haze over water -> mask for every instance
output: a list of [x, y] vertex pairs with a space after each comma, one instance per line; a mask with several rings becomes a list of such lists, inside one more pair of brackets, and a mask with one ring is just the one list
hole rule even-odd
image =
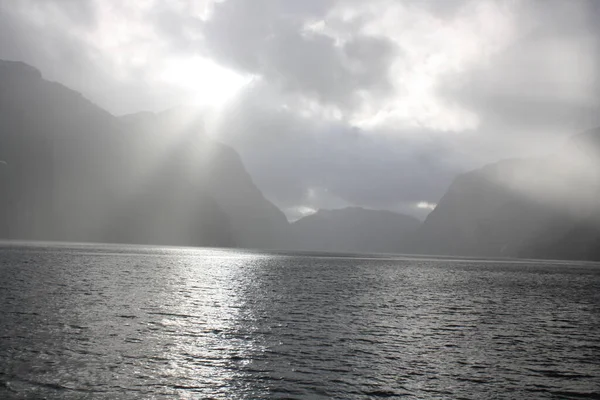
[[596, 264], [467, 260], [432, 258], [343, 257], [324, 255], [246, 252], [233, 250], [85, 245], [3, 244], [0, 251], [0, 399], [45, 398], [51, 399], [206, 398], [334, 398], [355, 399], [404, 396], [408, 398], [600, 398], [600, 268]]

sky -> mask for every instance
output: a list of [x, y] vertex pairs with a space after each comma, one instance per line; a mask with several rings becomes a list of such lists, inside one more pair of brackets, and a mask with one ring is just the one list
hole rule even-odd
[[293, 220], [322, 208], [357, 206], [408, 213], [423, 218], [435, 206], [457, 174], [506, 158], [534, 156], [554, 152], [573, 134], [599, 125], [600, 81], [600, 3], [593, 0], [373, 0], [189, 0], [0, 0], [0, 59], [24, 61], [38, 68], [46, 78], [65, 84], [117, 116], [149, 110], [155, 112], [190, 104], [203, 112], [207, 133], [237, 149], [259, 189]]

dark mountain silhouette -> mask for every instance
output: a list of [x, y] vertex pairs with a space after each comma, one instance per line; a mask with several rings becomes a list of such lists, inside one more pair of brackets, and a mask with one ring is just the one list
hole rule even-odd
[[459, 176], [422, 225], [414, 218], [389, 212], [352, 208], [320, 211], [290, 225], [281, 211], [264, 198], [246, 171], [239, 156], [234, 150], [203, 135], [201, 120], [197, 114], [184, 109], [115, 117], [63, 85], [45, 80], [35, 68], [19, 62], [0, 61], [0, 238], [7, 239], [114, 242], [173, 245], [254, 247], [349, 252], [416, 252], [436, 254], [553, 258], [600, 260], [600, 128], [575, 136], [556, 154], [538, 158], [505, 160]]
[[569, 188], [571, 201], [579, 209], [569, 212], [555, 215], [550, 224], [540, 231], [535, 238], [521, 248], [519, 255], [524, 257], [564, 259], [578, 259], [600, 261], [600, 127], [575, 136], [568, 144], [566, 151], [579, 159], [584, 168], [578, 172], [580, 176], [574, 177]]
[[428, 217], [412, 240], [412, 248], [420, 252], [438, 254], [587, 259], [598, 259], [600, 216], [600, 130], [592, 130], [576, 136], [558, 153], [543, 158], [505, 160], [459, 176], [453, 183], [436, 208]]
[[350, 207], [345, 209], [327, 210], [320, 210], [316, 213], [305, 217], [291, 224], [292, 230], [293, 248], [300, 250], [338, 252], [393, 253], [402, 250], [402, 244], [408, 234], [413, 232], [420, 224], [419, 220], [413, 217], [388, 211], [370, 210], [357, 207]]
[[280, 230], [287, 227], [285, 216], [262, 195], [252, 182], [237, 154], [233, 150], [202, 135], [202, 130], [193, 114], [173, 111], [159, 114], [147, 113], [118, 118], [103, 110], [73, 91], [57, 83], [44, 80], [36, 69], [23, 63], [0, 61], [0, 238], [18, 239], [88, 241], [178, 245], [265, 247], [284, 235]]
[[[147, 145], [141, 149], [138, 158], [138, 165], [152, 165], [153, 161], [161, 157], [175, 157], [179, 166], [178, 171], [184, 171], [193, 177], [200, 177], [203, 186], [226, 214], [231, 224], [231, 232], [237, 245], [252, 248], [270, 248], [281, 247], [286, 242], [289, 225], [286, 217], [278, 208], [266, 199], [255, 185], [246, 170], [238, 154], [231, 148], [201, 135], [203, 128], [201, 119], [193, 110], [177, 109], [157, 114], [143, 113], [121, 117], [128, 131], [147, 139], [143, 142], [151, 141], [150, 152]], [[153, 177], [158, 172], [160, 177], [160, 171], [148, 171], [149, 177]], [[165, 155], [165, 149], [170, 151]]]

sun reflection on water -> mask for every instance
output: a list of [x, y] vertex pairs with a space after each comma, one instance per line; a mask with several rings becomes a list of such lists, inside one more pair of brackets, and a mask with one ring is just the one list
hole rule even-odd
[[165, 292], [165, 302], [161, 307], [164, 314], [159, 322], [164, 328], [164, 342], [172, 341], [172, 346], [163, 356], [171, 361], [163, 369], [162, 374], [177, 378], [179, 385], [175, 387], [184, 398], [193, 398], [193, 393], [211, 394], [204, 391], [208, 388], [220, 388], [228, 392], [239, 384], [240, 366], [248, 365], [261, 348], [250, 331], [244, 331], [244, 327], [251, 329], [252, 321], [256, 316], [244, 306], [245, 299], [241, 294], [253, 291], [254, 282], [252, 271], [259, 263], [269, 259], [269, 255], [227, 251], [218, 249], [202, 250], [190, 249], [178, 251], [180, 257], [176, 268], [178, 272], [167, 285]]

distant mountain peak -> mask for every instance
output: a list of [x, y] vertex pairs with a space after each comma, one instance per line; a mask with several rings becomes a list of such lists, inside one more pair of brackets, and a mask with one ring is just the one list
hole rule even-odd
[[9, 79], [25, 78], [28, 79], [42, 79], [42, 75], [40, 71], [34, 67], [30, 65], [23, 62], [18, 61], [0, 60], [0, 74], [6, 76], [7, 74]]
[[372, 216], [376, 215], [383, 216], [387, 216], [393, 218], [404, 218], [417, 221], [419, 220], [417, 218], [409, 215], [387, 210], [366, 208], [359, 206], [348, 206], [348, 207], [333, 209], [320, 209], [315, 213], [306, 217], [315, 216], [321, 216], [330, 215], [337, 216], [346, 215], [344, 216], [354, 215], [358, 216], [359, 215]]
[[438, 207], [429, 215], [413, 240], [417, 251], [432, 254], [545, 257], [590, 259], [600, 257], [591, 250], [600, 237], [594, 232], [598, 232], [600, 182], [600, 127], [573, 136], [566, 145], [554, 154], [532, 158], [508, 159], [490, 164], [457, 177], [439, 203]]
[[377, 253], [396, 253], [404, 250], [404, 242], [408, 235], [418, 228], [420, 221], [414, 217], [385, 210], [376, 210], [355, 206], [338, 209], [320, 209], [315, 213], [300, 219], [292, 224], [294, 242], [291, 247], [299, 250], [320, 251]]

